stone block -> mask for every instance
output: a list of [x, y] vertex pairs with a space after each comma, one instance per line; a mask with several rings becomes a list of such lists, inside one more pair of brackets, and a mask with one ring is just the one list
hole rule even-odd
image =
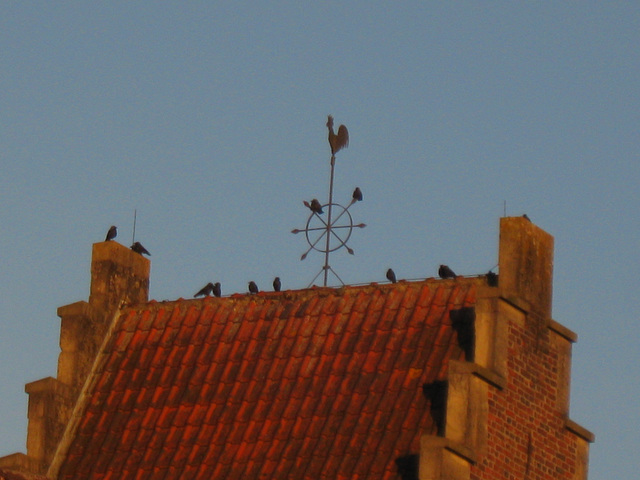
[[554, 243], [553, 237], [523, 217], [503, 217], [500, 222], [499, 267], [499, 289], [503, 297], [528, 312], [533, 311], [544, 320], [551, 319], [552, 286]]

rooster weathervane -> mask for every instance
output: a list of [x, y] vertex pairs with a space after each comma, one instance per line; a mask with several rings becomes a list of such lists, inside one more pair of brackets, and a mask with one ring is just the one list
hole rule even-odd
[[[311, 202], [303, 201], [304, 205], [312, 211], [304, 229], [295, 229], [291, 232], [295, 234], [304, 232], [309, 246], [306, 252], [302, 255], [301, 260], [305, 259], [312, 249], [325, 254], [325, 263], [319, 273], [315, 276], [310, 285], [324, 272], [323, 285], [327, 286], [329, 270], [344, 285], [342, 280], [329, 264], [329, 257], [331, 253], [344, 247], [351, 256], [355, 253], [347, 244], [354, 228], [365, 228], [365, 224], [354, 224], [349, 208], [357, 202], [362, 200], [363, 196], [359, 186], [354, 189], [351, 201], [347, 207], [333, 202], [333, 193], [335, 158], [336, 153], [342, 149], [348, 147], [349, 141], [348, 129], [341, 124], [336, 135], [333, 128], [333, 117], [329, 114], [326, 126], [329, 130], [328, 139], [331, 150], [331, 168], [329, 192], [329, 203], [321, 204], [315, 197]], [[327, 213], [326, 220], [323, 216], [326, 208]]]

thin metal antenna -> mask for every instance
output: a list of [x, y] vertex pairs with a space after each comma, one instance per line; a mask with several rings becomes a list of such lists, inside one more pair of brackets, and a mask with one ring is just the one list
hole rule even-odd
[[132, 244], [136, 243], [135, 242], [136, 221], [137, 219], [137, 209], [134, 209], [134, 214], [133, 227]]

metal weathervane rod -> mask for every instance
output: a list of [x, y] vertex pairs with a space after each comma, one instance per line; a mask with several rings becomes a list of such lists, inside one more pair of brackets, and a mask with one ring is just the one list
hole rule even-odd
[[[333, 192], [335, 161], [335, 155], [332, 148], [330, 181], [328, 214], [327, 229], [325, 253], [324, 276], [324, 286], [327, 286], [329, 265], [330, 245], [332, 229], [332, 214]], [[330, 115], [327, 125], [332, 124], [332, 119]], [[330, 126], [329, 138], [331, 139], [332, 130]], [[348, 133], [347, 135], [347, 144], [348, 142]]]

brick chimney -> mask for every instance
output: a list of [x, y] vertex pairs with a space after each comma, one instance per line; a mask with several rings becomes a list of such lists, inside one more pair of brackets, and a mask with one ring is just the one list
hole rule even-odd
[[551, 319], [554, 240], [552, 236], [523, 217], [503, 217], [500, 222], [499, 271], [500, 288], [503, 298], [515, 304], [524, 310], [536, 314], [544, 319]]
[[74, 393], [74, 400], [82, 387], [107, 330], [111, 324], [114, 315], [122, 305], [139, 303], [148, 301], [150, 261], [139, 254], [113, 241], [94, 243], [92, 254], [90, 295], [88, 303], [83, 301], [60, 307], [57, 314], [61, 319], [60, 345], [61, 349], [58, 365], [58, 380], [71, 387]]
[[90, 296], [88, 302], [82, 301], [59, 307], [57, 313], [61, 319], [60, 342], [61, 351], [58, 361], [57, 378], [48, 377], [27, 384], [24, 389], [29, 395], [28, 415], [27, 454], [14, 454], [0, 459], [0, 467], [33, 473], [45, 473], [64, 431], [79, 393], [91, 369], [98, 350], [115, 316], [122, 305], [148, 301], [150, 261], [115, 241], [94, 243], [92, 251]]

